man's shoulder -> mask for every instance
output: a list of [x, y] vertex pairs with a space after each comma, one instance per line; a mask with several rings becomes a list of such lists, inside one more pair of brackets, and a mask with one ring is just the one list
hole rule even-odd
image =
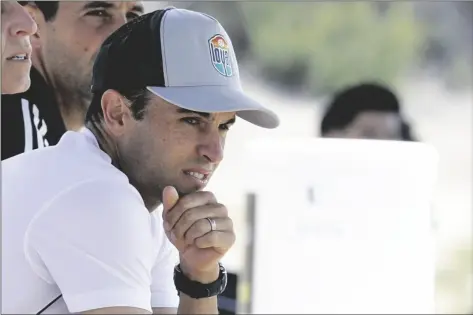
[[69, 180], [75, 181], [75, 178], [88, 178], [92, 175], [99, 177], [103, 177], [107, 174], [123, 174], [112, 165], [109, 157], [95, 145], [91, 141], [83, 132], [67, 131], [61, 138], [58, 144], [40, 149], [25, 152], [2, 161], [2, 168], [7, 171], [13, 171], [17, 177], [23, 173], [37, 172], [42, 173], [48, 172], [55, 173], [57, 177]]
[[119, 178], [105, 177], [107, 178], [95, 178], [78, 182], [59, 191], [47, 201], [43, 205], [36, 215], [37, 218], [43, 217], [40, 221], [47, 224], [55, 224], [59, 222], [65, 225], [75, 225], [81, 222], [86, 222], [100, 226], [112, 224], [123, 226], [134, 226], [147, 224], [149, 214], [144, 205], [142, 198], [131, 185]]
[[[64, 160], [75, 157], [58, 154], [58, 148], [51, 147], [33, 151], [2, 161], [2, 183], [6, 185], [3, 189], [4, 197], [10, 197], [17, 198], [21, 195], [28, 195], [37, 206], [55, 200], [60, 200], [62, 204], [67, 203], [80, 203], [103, 202], [114, 199], [117, 203], [142, 202], [141, 196], [136, 189], [129, 182], [125, 175], [107, 164], [99, 165], [84, 159], [79, 159], [70, 163]], [[15, 187], [22, 186], [20, 190]]]
[[58, 194], [51, 203], [52, 207], [56, 203], [69, 206], [78, 205], [86, 206], [89, 208], [106, 209], [133, 206], [137, 207], [140, 206], [145, 207], [141, 196], [129, 182], [123, 178], [118, 176], [103, 176], [84, 180], [71, 185]]
[[[118, 202], [129, 202], [130, 198], [135, 201], [142, 202], [141, 197], [136, 190], [129, 182], [127, 176], [114, 167], [106, 154], [90, 142], [85, 135], [78, 132], [68, 132], [57, 145], [27, 152], [2, 161], [2, 185], [3, 197], [12, 202], [12, 206], [17, 208], [34, 206], [38, 209], [56, 199], [64, 203], [75, 202], [81, 204], [94, 200], [98, 202], [102, 199], [111, 196]], [[24, 200], [17, 200], [23, 196], [29, 196]]]

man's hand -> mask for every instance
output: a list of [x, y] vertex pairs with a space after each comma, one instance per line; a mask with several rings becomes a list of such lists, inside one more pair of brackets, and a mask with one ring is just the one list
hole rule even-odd
[[[228, 212], [225, 206], [217, 202], [214, 196], [211, 192], [199, 191], [179, 198], [177, 191], [174, 187], [168, 186], [163, 190], [163, 217], [164, 227], [167, 236], [171, 242], [178, 250], [180, 254], [181, 264], [181, 268], [186, 275], [197, 281], [214, 282], [218, 276], [218, 263], [235, 242], [235, 237], [232, 220], [228, 216]], [[214, 220], [215, 224], [215, 230], [212, 230], [212, 226], [207, 218]]]

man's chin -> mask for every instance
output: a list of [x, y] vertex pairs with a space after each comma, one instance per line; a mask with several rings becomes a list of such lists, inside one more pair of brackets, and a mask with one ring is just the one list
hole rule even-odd
[[202, 190], [205, 189], [206, 185], [203, 186], [188, 187], [184, 187], [176, 186], [175, 187], [180, 197], [197, 192]]
[[200, 180], [190, 175], [186, 175], [181, 179], [180, 177], [179, 183], [178, 183], [174, 186], [180, 195], [186, 195], [191, 193], [195, 193], [195, 192], [204, 190], [208, 183], [210, 179], [210, 176], [204, 180]]

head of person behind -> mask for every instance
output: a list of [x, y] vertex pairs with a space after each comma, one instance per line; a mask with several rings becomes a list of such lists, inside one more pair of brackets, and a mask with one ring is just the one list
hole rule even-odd
[[160, 203], [163, 189], [169, 185], [174, 186], [181, 196], [203, 189], [224, 157], [225, 139], [237, 116], [261, 127], [274, 128], [280, 123], [276, 115], [242, 92], [237, 62], [230, 39], [221, 25], [209, 16], [192, 11], [170, 8], [145, 15], [132, 21], [118, 30], [105, 41], [98, 55], [94, 66], [92, 86], [93, 98], [86, 117], [86, 125], [95, 135], [101, 146], [112, 158], [113, 163], [126, 174], [130, 182], [140, 192], [149, 210]]
[[345, 89], [336, 94], [327, 109], [321, 123], [321, 135], [324, 137], [366, 139], [414, 141], [409, 123], [403, 117], [398, 99], [394, 93], [389, 89], [381, 84], [369, 83], [363, 83]]
[[1, 90], [2, 94], [14, 94], [23, 92], [29, 88], [30, 84], [30, 78], [29, 74], [31, 66], [31, 51], [30, 36], [34, 34], [37, 28], [36, 24], [26, 10], [16, 1], [1, 1], [1, 38], [2, 46], [1, 59], [2, 85]]
[[82, 126], [86, 111], [91, 99], [90, 86], [93, 65], [98, 49], [107, 36], [130, 20], [142, 14], [144, 10], [141, 2], [133, 1], [26, 1], [22, 3], [37, 22], [38, 30], [31, 39], [33, 50], [33, 66], [53, 89], [66, 127], [70, 130], [77, 129]]

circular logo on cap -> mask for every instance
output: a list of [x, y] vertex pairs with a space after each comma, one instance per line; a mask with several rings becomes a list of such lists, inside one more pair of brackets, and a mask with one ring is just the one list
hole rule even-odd
[[227, 42], [223, 36], [218, 34], [213, 36], [213, 37], [209, 39], [209, 47], [210, 51], [211, 61], [215, 69], [222, 75], [228, 77], [232, 77], [233, 73], [230, 57], [230, 51]]

